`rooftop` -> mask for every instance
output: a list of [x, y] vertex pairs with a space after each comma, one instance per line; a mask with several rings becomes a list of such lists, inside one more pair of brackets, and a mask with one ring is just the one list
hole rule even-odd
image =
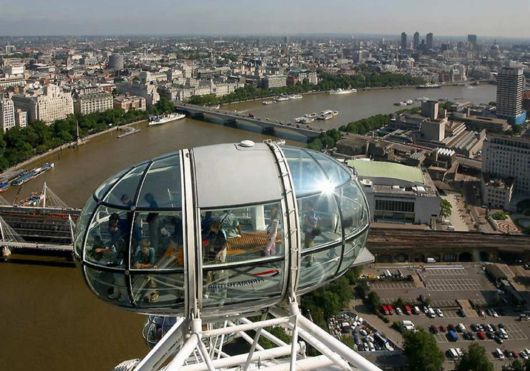
[[361, 178], [393, 178], [413, 183], [424, 184], [424, 178], [421, 170], [418, 168], [390, 162], [370, 161], [360, 159], [356, 160], [351, 160], [347, 162], [348, 165], [354, 167]]

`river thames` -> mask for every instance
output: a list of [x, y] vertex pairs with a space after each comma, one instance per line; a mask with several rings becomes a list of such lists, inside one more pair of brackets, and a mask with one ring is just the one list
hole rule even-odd
[[[148, 352], [140, 334], [145, 317], [123, 311], [102, 302], [90, 293], [77, 269], [23, 262], [0, 264], [0, 287], [2, 294], [0, 317], [4, 321], [0, 351], [0, 370], [25, 370], [37, 367], [46, 370], [109, 370], [123, 360], [141, 357]], [[185, 119], [158, 127], [148, 128], [146, 124], [140, 125], [141, 132], [117, 140], [115, 131], [101, 135], [74, 149], [67, 149], [40, 160], [34, 166], [47, 161], [56, 162], [54, 169], [16, 189], [12, 189], [2, 195], [10, 201], [26, 196], [31, 192], [40, 191], [44, 182], [70, 206], [81, 207], [98, 185], [111, 175], [138, 162], [178, 149], [210, 144], [240, 141], [244, 139], [262, 141], [270, 137], [190, 119]], [[459, 86], [422, 90], [412, 88], [372, 90], [349, 95], [310, 94], [299, 100], [265, 106], [259, 101], [229, 105], [223, 108], [252, 113], [256, 116], [291, 122], [296, 116], [328, 109], [340, 111], [338, 118], [310, 125], [320, 128], [327, 129], [379, 113], [389, 113], [401, 108], [394, 106], [395, 102], [421, 97], [467, 100], [476, 103], [486, 103], [495, 100], [496, 86], [482, 85], [474, 87]]]

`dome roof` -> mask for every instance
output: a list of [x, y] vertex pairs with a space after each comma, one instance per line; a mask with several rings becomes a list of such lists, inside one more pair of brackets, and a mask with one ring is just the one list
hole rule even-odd
[[123, 307], [144, 313], [185, 314], [200, 309], [203, 315], [212, 317], [259, 310], [277, 303], [289, 296], [308, 292], [341, 275], [354, 264], [360, 264], [368, 227], [368, 209], [364, 195], [351, 170], [329, 156], [303, 148], [280, 147], [274, 143], [254, 143], [245, 141], [239, 144], [225, 144], [200, 147], [168, 154], [136, 165], [108, 179], [90, 197], [83, 210], [76, 229], [75, 254], [81, 265], [88, 285], [101, 298]]

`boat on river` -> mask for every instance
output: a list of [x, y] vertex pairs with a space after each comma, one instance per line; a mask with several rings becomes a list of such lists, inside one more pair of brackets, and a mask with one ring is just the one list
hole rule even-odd
[[153, 126], [165, 124], [165, 123], [182, 119], [186, 117], [186, 115], [178, 113], [171, 113], [171, 114], [152, 116], [150, 117], [149, 126]]
[[51, 169], [54, 168], [54, 163], [45, 163], [40, 167], [30, 170], [23, 171], [23, 172], [16, 177], [11, 181], [11, 185], [18, 186], [19, 186], [33, 179]]
[[338, 115], [338, 111], [326, 110], [320, 113], [317, 118], [319, 120], [328, 120], [333, 118], [337, 116]]
[[428, 83], [424, 84], [416, 86], [417, 89], [424, 89], [437, 88], [441, 88], [441, 85], [439, 84], [431, 83]]
[[330, 90], [329, 94], [334, 95], [345, 95], [355, 93], [357, 92], [357, 89], [342, 89], [341, 88], [334, 90]]

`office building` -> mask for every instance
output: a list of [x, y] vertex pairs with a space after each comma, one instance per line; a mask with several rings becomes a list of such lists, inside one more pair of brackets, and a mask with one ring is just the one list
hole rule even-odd
[[447, 122], [446, 118], [441, 120], [429, 119], [422, 122], [420, 131], [423, 139], [429, 141], [441, 142], [445, 137], [445, 126]]
[[263, 88], [267, 89], [281, 87], [285, 87], [287, 84], [287, 77], [284, 75], [270, 75], [262, 79], [262, 84]]
[[371, 211], [371, 215], [374, 221], [397, 221], [421, 224], [430, 224], [432, 220], [438, 218], [440, 210], [440, 199], [435, 186], [430, 176], [419, 168], [390, 162], [370, 161], [366, 159], [348, 160], [348, 165], [354, 168], [363, 187]]
[[73, 105], [73, 99], [70, 93], [66, 93], [62, 92], [61, 88], [55, 85], [49, 84], [44, 89], [44, 94], [36, 96], [13, 96], [15, 107], [27, 112], [29, 115], [29, 122], [33, 122], [39, 120], [49, 124], [56, 120], [64, 119], [70, 114], [74, 114]]
[[15, 114], [15, 122], [17, 127], [23, 128], [27, 126], [27, 112], [23, 111], [20, 109], [16, 109]]
[[482, 155], [482, 173], [489, 174], [492, 178], [513, 179], [514, 183], [514, 191], [530, 194], [530, 138], [505, 136], [496, 134], [489, 134], [487, 139], [484, 143]]
[[124, 67], [124, 59], [122, 55], [120, 54], [114, 53], [109, 56], [109, 60], [108, 67], [111, 70], [115, 71], [122, 70]]
[[407, 50], [407, 34], [404, 32], [402, 32], [401, 35], [401, 41], [400, 46], [401, 44], [401, 49], [405, 50], [406, 48]]
[[514, 187], [513, 178], [504, 179], [491, 177], [490, 174], [482, 174], [481, 181], [481, 187], [483, 204], [490, 208], [499, 208], [504, 209], [508, 207], [512, 199]]
[[526, 113], [522, 107], [522, 102], [524, 83], [523, 67], [504, 67], [498, 72], [497, 81], [497, 93], [496, 112], [499, 117], [506, 119], [511, 125], [519, 125], [525, 122], [526, 118]]
[[0, 99], [0, 126], [3, 133], [11, 129], [16, 126], [14, 104], [12, 100], [8, 98], [2, 97]]
[[431, 49], [433, 49], [433, 33], [428, 33], [426, 36], [426, 48], [430, 50]]
[[100, 92], [94, 92], [77, 94], [75, 98], [74, 107], [74, 111], [76, 114], [80, 114], [84, 115], [96, 112], [102, 112], [113, 108], [113, 97], [111, 93], [99, 91]]
[[138, 96], [123, 95], [114, 98], [113, 103], [113, 107], [116, 108], [122, 109], [126, 112], [132, 109], [144, 111], [146, 110], [146, 102], [145, 98]]
[[428, 101], [423, 101], [421, 104], [421, 115], [427, 117], [428, 117], [432, 120], [436, 120], [438, 118], [439, 112], [439, 102], [434, 100], [426, 100]]
[[418, 50], [420, 43], [420, 37], [419, 32], [415, 32], [413, 36], [413, 48], [414, 50]]
[[471, 49], [475, 49], [477, 45], [477, 35], [475, 34], [470, 34], [467, 36], [467, 40], [469, 45]]

